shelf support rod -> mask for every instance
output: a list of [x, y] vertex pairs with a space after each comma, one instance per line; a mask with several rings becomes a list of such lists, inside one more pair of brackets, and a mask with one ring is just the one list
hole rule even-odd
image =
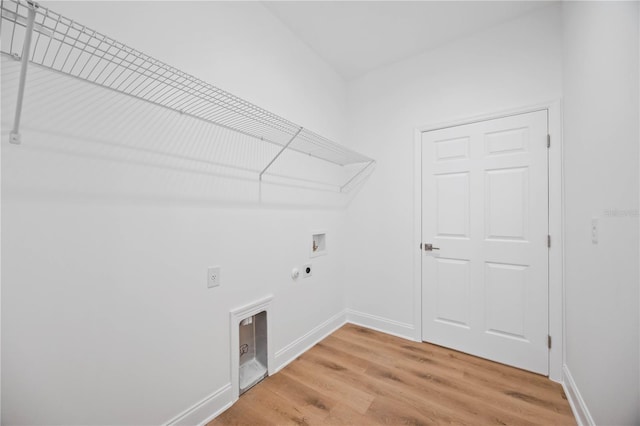
[[13, 128], [10, 134], [10, 143], [15, 144], [21, 144], [21, 139], [19, 131], [22, 111], [27, 70], [28, 66], [33, 31], [35, 19], [36, 9], [37, 5], [31, 1], [28, 1], [28, 12], [21, 61], [21, 66], [16, 108]]
[[300, 127], [297, 132], [293, 135], [286, 145], [282, 147], [282, 148], [269, 163], [260, 173], [259, 176], [259, 180], [262, 181], [262, 177], [263, 175], [279, 157], [290, 145], [301, 132], [303, 129], [303, 127]]
[[375, 163], [375, 160], [372, 160], [364, 167], [350, 179], [341, 187], [340, 188], [340, 192], [343, 192], [344, 188], [348, 186], [351, 183], [359, 176], [364, 173], [365, 170]]

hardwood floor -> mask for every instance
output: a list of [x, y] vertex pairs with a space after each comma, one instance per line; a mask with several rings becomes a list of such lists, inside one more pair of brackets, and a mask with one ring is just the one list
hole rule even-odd
[[229, 425], [410, 425], [441, 424], [575, 425], [575, 421], [561, 386], [545, 377], [430, 344], [413, 342], [353, 325], [347, 324], [326, 338], [275, 375], [269, 377], [241, 396], [238, 402], [211, 422], [208, 426]]

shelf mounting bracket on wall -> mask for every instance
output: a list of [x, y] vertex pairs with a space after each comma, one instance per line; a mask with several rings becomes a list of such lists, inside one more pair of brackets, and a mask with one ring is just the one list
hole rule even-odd
[[287, 149], [300, 133], [303, 129], [301, 126], [298, 130], [291, 138], [280, 150], [274, 157], [260, 173], [259, 176], [259, 180], [262, 181], [262, 178], [264, 174], [284, 151]]
[[360, 176], [375, 163], [375, 160], [371, 160], [370, 162], [357, 173], [347, 181], [344, 185], [340, 187], [340, 192], [344, 192], [344, 189], [347, 187]]
[[27, 1], [28, 7], [28, 13], [26, 23], [25, 36], [23, 44], [23, 48], [21, 58], [21, 66], [15, 115], [13, 127], [10, 136], [10, 143], [15, 144], [21, 144], [20, 131], [20, 125], [26, 79], [28, 65], [33, 31], [35, 19], [37, 4], [31, 1]]

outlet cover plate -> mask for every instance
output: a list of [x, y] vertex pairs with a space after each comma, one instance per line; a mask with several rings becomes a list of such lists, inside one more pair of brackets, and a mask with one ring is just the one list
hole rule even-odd
[[313, 269], [312, 264], [309, 263], [302, 266], [302, 278], [306, 278], [312, 276], [313, 272]]
[[219, 266], [208, 267], [207, 284], [207, 288], [212, 288], [220, 286], [221, 282], [221, 267]]

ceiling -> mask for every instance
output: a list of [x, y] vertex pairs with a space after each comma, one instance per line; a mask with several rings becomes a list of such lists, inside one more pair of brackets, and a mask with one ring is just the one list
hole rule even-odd
[[546, 1], [264, 1], [264, 5], [296, 35], [347, 80], [358, 77], [374, 69], [390, 64], [517, 17], [550, 4]]

